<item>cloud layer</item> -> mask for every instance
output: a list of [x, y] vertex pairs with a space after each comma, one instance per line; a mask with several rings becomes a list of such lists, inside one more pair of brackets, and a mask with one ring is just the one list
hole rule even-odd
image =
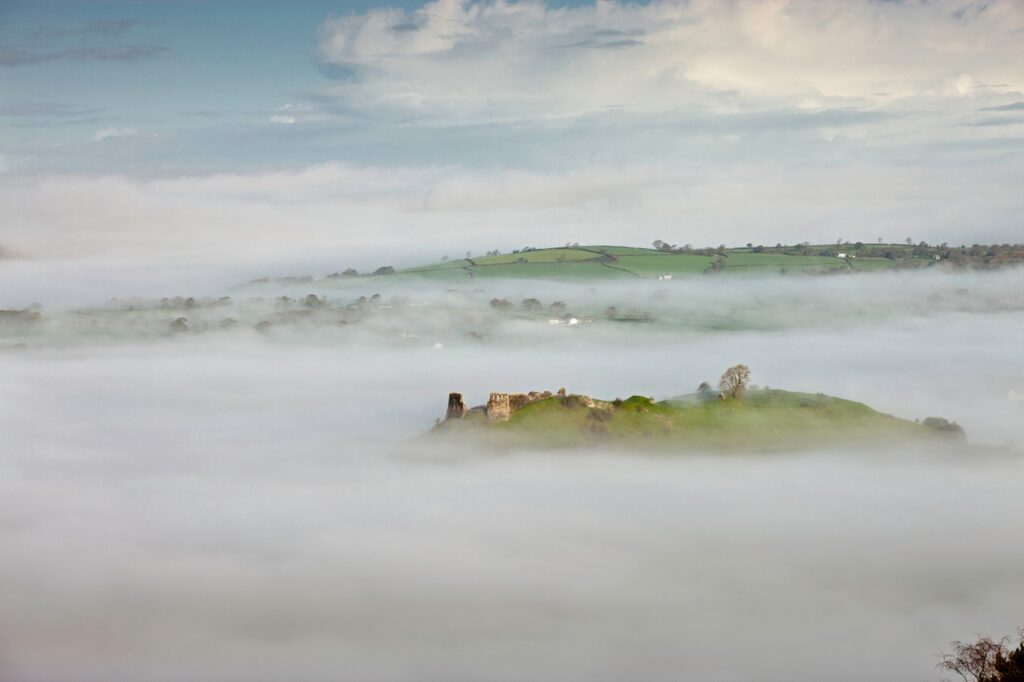
[[[0, 679], [28, 682], [175, 680], [466, 680], [781, 679], [798, 681], [933, 680], [936, 649], [979, 632], [1009, 632], [1019, 624], [1024, 553], [1019, 534], [1024, 463], [1019, 456], [857, 448], [841, 453], [658, 457], [518, 453], [503, 457], [395, 450], [442, 415], [448, 391], [461, 390], [476, 404], [491, 390], [567, 387], [595, 395], [677, 395], [741, 359], [752, 366], [759, 384], [847, 396], [906, 417], [940, 414], [961, 421], [976, 442], [1023, 441], [1024, 421], [1006, 393], [1024, 380], [1013, 368], [1022, 340], [1020, 293], [1015, 311], [871, 315], [892, 306], [891, 292], [926, 305], [930, 292], [969, 287], [971, 302], [1007, 290], [1011, 273], [953, 276], [915, 272], [874, 278], [830, 278], [817, 285], [775, 279], [758, 288], [703, 279], [675, 284], [667, 300], [653, 297], [662, 284], [650, 281], [629, 291], [631, 300], [744, 314], [766, 300], [784, 329], [663, 334], [653, 325], [552, 330], [548, 324], [509, 325], [492, 339], [430, 349], [434, 337], [384, 343], [334, 329], [327, 338], [301, 329], [293, 338], [212, 335], [139, 344], [117, 340], [97, 345], [92, 325], [78, 323], [76, 345], [0, 353], [0, 580], [6, 595], [0, 614]], [[566, 287], [520, 282], [483, 284], [503, 296], [521, 288], [545, 299], [592, 300], [595, 307], [623, 293], [619, 287]], [[797, 324], [824, 306], [840, 319], [812, 326]], [[416, 299], [451, 300], [440, 284], [416, 290]]]
[[51, 51], [38, 51], [14, 47], [0, 48], [0, 67], [10, 67], [27, 66], [57, 61], [100, 62], [132, 62], [170, 57], [171, 52], [168, 47], [153, 45], [126, 45], [122, 46], [73, 48]]
[[792, 107], [813, 110], [836, 107], [897, 108], [929, 101], [1024, 92], [1018, 37], [1024, 25], [1024, 8], [1013, 2], [902, 3], [898, 2], [694, 2], [660, 1], [636, 4], [605, 0], [576, 7], [552, 7], [536, 0], [512, 3], [501, 0], [435, 0], [414, 11], [383, 9], [329, 19], [320, 27], [318, 55], [350, 77], [334, 89], [347, 105], [373, 110], [493, 120], [574, 116], [616, 108], [637, 112], [665, 112], [693, 106], [723, 114], [758, 108]]
[[[452, 252], [580, 242], [649, 244], [655, 239], [700, 245], [850, 240], [905, 239], [958, 243], [1017, 241], [1022, 198], [1006, 186], [1021, 170], [1015, 160], [988, 163], [970, 174], [950, 166], [885, 168], [869, 165], [791, 167], [769, 162], [710, 169], [684, 169], [654, 165], [588, 168], [559, 172], [502, 170], [482, 171], [446, 166], [394, 168], [325, 164], [294, 171], [218, 174], [145, 179], [114, 175], [61, 175], [10, 179], [0, 190], [0, 207], [7, 218], [0, 227], [0, 243], [13, 253], [36, 259], [130, 259], [138, 263], [172, 259], [229, 263], [332, 257], [367, 266], [383, 258], [411, 264]], [[136, 144], [141, 138], [116, 128], [95, 133], [104, 145]]]

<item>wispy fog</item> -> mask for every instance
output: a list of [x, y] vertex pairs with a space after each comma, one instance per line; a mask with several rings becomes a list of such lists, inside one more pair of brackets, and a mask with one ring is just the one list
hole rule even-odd
[[[1024, 509], [1024, 366], [1024, 289], [1020, 270], [966, 275], [923, 273], [825, 278], [710, 279], [592, 285], [516, 281], [418, 285], [401, 277], [260, 284], [239, 288], [201, 281], [190, 291], [133, 288], [127, 274], [118, 300], [42, 301], [39, 321], [4, 321], [0, 335], [0, 677], [17, 682], [179, 680], [541, 680], [702, 679], [729, 680], [938, 680], [933, 654], [953, 639], [1011, 632], [1024, 615], [1024, 547], [1017, 540]], [[478, 405], [490, 390], [568, 389], [605, 398], [686, 393], [738, 361], [752, 366], [755, 384], [843, 396], [904, 418], [947, 417], [965, 426], [970, 443], [1000, 447], [959, 451], [865, 451], [852, 442], [838, 452], [650, 457], [636, 454], [446, 452], [406, 446], [443, 414], [448, 391], [459, 390]], [[525, 298], [538, 298], [543, 311], [524, 310]], [[172, 297], [195, 297], [190, 308], [178, 308]], [[496, 297], [511, 301], [510, 311], [489, 304]], [[28, 306], [8, 292], [5, 306]], [[565, 313], [580, 324], [553, 324]]]

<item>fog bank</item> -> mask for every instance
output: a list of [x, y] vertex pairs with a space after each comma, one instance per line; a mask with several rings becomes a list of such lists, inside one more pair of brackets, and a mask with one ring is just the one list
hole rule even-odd
[[[491, 390], [568, 389], [605, 398], [684, 393], [739, 361], [750, 364], [757, 384], [849, 397], [904, 418], [944, 416], [964, 424], [972, 444], [1024, 444], [1019, 353], [1024, 317], [1011, 275], [988, 278], [861, 278], [695, 282], [676, 287], [507, 283], [411, 290], [407, 307], [377, 308], [347, 326], [327, 322], [364, 291], [359, 284], [317, 290], [335, 303], [313, 312], [268, 307], [279, 322], [261, 333], [245, 326], [217, 328], [217, 307], [191, 309], [194, 328], [180, 334], [150, 333], [179, 312], [110, 304], [79, 310], [44, 310], [45, 326], [5, 330], [0, 378], [0, 679], [18, 682], [180, 680], [619, 680], [628, 678], [746, 680], [937, 680], [934, 654], [951, 640], [1013, 631], [1024, 611], [1024, 549], [1014, 540], [1023, 510], [1024, 460], [1019, 451], [865, 450], [850, 442], [838, 452], [653, 457], [636, 454], [435, 452], [406, 446], [442, 415], [449, 390], [480, 404]], [[561, 300], [594, 320], [571, 327], [488, 305], [496, 295]], [[613, 322], [599, 315], [609, 303], [650, 311], [650, 323]], [[268, 294], [248, 291], [232, 294], [243, 314], [245, 297]], [[110, 322], [95, 333], [81, 320]]]

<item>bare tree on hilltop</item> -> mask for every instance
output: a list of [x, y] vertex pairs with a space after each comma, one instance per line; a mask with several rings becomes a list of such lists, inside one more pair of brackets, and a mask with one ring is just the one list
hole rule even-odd
[[750, 379], [751, 374], [749, 368], [745, 365], [739, 364], [726, 370], [721, 377], [719, 383], [719, 389], [723, 398], [732, 398], [738, 400], [742, 398]]
[[1018, 646], [1013, 650], [1009, 637], [1004, 637], [999, 640], [994, 640], [989, 636], [981, 636], [976, 642], [964, 643], [959, 641], [953, 642], [954, 652], [950, 654], [941, 654], [941, 660], [937, 667], [942, 670], [955, 673], [966, 682], [1024, 682], [1024, 628], [1018, 628]]

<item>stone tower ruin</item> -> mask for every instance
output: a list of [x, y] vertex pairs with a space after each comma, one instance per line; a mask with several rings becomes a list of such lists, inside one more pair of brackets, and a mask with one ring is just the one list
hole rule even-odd
[[463, 400], [462, 394], [455, 392], [449, 394], [447, 411], [445, 419], [461, 419], [465, 414], [467, 410], [466, 406]]

